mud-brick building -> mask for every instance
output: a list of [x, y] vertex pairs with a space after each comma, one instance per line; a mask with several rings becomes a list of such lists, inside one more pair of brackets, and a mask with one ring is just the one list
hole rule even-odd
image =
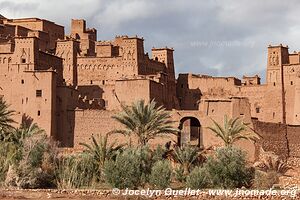
[[[173, 53], [174, 49], [166, 47], [151, 49], [151, 55], [144, 51], [144, 38], [136, 36], [116, 36], [113, 40], [103, 41], [97, 39], [97, 30], [93, 28], [87, 28], [85, 20], [72, 18], [70, 34], [65, 34], [64, 27], [48, 20], [36, 18], [10, 19], [0, 16], [0, 93], [16, 112], [15, 120], [19, 122], [25, 118], [31, 118], [45, 130], [48, 135], [60, 141], [61, 146], [77, 148], [79, 142], [87, 141], [92, 134], [104, 134], [120, 126], [110, 117], [120, 111], [120, 104], [130, 104], [134, 101], [141, 99], [148, 101], [154, 99], [169, 110], [181, 131], [177, 138], [157, 139], [151, 142], [163, 144], [169, 140], [177, 141], [181, 144], [190, 143], [205, 148], [221, 142], [205, 127], [212, 125], [211, 119], [221, 122], [224, 116], [235, 117], [241, 117], [247, 122], [251, 123], [252, 128], [266, 137], [261, 142], [265, 147], [286, 155], [298, 155], [298, 127], [300, 123], [300, 52], [289, 53], [287, 45], [268, 46], [266, 73], [266, 83], [262, 84], [258, 75], [252, 76], [243, 76], [242, 80], [234, 77], [215, 77], [207, 75], [191, 74], [179, 74], [176, 80]], [[253, 153], [257, 145], [243, 142], [242, 147]], [[274, 145], [265, 142], [270, 138], [274, 141]], [[115, 136], [118, 141], [123, 138]]]

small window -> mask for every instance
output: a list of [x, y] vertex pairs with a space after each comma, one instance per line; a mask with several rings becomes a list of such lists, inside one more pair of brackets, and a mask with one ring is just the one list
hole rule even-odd
[[275, 112], [273, 112], [273, 120], [275, 117]]
[[36, 97], [42, 97], [42, 90], [36, 90]]
[[256, 113], [260, 113], [260, 108], [258, 106], [256, 109]]
[[105, 80], [102, 80], [102, 85], [105, 85]]
[[22, 84], [24, 84], [24, 80], [22, 78], [21, 83]]
[[91, 79], [90, 84], [93, 84], [93, 81]]
[[276, 85], [274, 81], [273, 86], [275, 86]]
[[291, 81], [290, 84], [293, 85], [293, 81]]
[[40, 116], [41, 114], [40, 110], [39, 109], [37, 115]]
[[26, 63], [26, 59], [22, 58], [21, 61], [21, 63]]

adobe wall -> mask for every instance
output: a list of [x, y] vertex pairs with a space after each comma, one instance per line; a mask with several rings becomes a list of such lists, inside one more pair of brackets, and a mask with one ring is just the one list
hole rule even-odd
[[283, 124], [269, 123], [253, 120], [253, 123], [254, 129], [262, 138], [256, 145], [257, 151], [256, 158], [258, 158], [260, 145], [261, 146], [262, 146], [265, 151], [272, 151], [278, 155], [281, 155], [285, 157], [288, 157], [289, 153], [288, 142], [286, 136], [286, 125]]
[[284, 65], [283, 68], [284, 84], [285, 92], [285, 96], [286, 108], [287, 116], [286, 121], [287, 119], [287, 124], [300, 125], [300, 110], [299, 95], [300, 79], [299, 81], [300, 73], [300, 65], [298, 64], [290, 64], [288, 65]]
[[262, 140], [256, 144], [257, 153], [259, 153], [259, 149], [261, 145], [265, 151], [272, 151], [275, 153], [284, 157], [300, 157], [300, 136], [299, 138], [300, 130], [300, 126], [292, 126], [284, 124], [276, 123], [270, 123], [253, 120], [253, 123], [255, 131], [262, 136]]
[[91, 57], [87, 58], [83, 57], [78, 57], [77, 64], [78, 68], [78, 85], [83, 85], [96, 84], [101, 82], [104, 81], [120, 79], [121, 77], [133, 75], [133, 74], [137, 75], [138, 73], [137, 69], [136, 64], [132, 63], [128, 63], [128, 64], [122, 62], [122, 57], [107, 58]]
[[282, 88], [281, 86], [265, 85], [259, 85], [255, 86], [243, 86], [239, 88], [239, 92], [235, 95], [237, 96], [241, 96], [246, 97], [248, 98], [251, 105], [251, 115], [253, 118], [257, 118], [261, 121], [277, 123], [283, 122], [283, 106]]
[[[112, 116], [117, 114], [120, 111], [94, 110], [83, 110], [75, 109], [74, 146], [76, 148], [80, 148], [79, 142], [90, 143], [90, 137], [93, 133], [95, 135], [99, 134], [103, 135], [112, 130], [122, 128], [122, 125], [112, 118]], [[200, 141], [202, 147], [207, 148], [215, 145], [219, 146], [222, 145], [222, 141], [213, 134], [207, 127], [211, 126], [213, 123], [211, 119], [213, 117], [217, 122], [222, 123], [223, 121], [223, 115], [218, 115], [214, 113], [198, 111], [183, 111], [173, 110], [171, 113], [172, 118], [175, 122], [174, 126], [179, 128], [180, 120], [186, 117], [194, 117], [200, 121], [201, 127]], [[229, 117], [233, 117], [240, 116], [241, 112], [243, 113], [243, 117], [246, 122], [250, 122], [250, 113], [248, 105], [244, 105], [243, 100], [237, 99], [231, 99], [231, 100], [219, 102], [220, 109], [223, 108], [230, 108], [228, 109], [223, 109], [223, 113], [228, 115]], [[170, 135], [165, 137], [159, 137], [155, 139], [150, 141], [150, 145], [154, 146], [158, 144], [163, 145], [169, 141], [173, 141], [173, 144], [177, 142], [177, 137], [174, 135]], [[252, 161], [254, 157], [254, 146], [252, 142], [244, 141], [240, 141], [237, 145], [248, 152], [248, 156]], [[111, 137], [111, 141], [116, 140], [118, 144], [123, 143], [129, 141], [124, 136], [118, 135], [114, 135]], [[240, 105], [239, 112], [236, 110]], [[135, 140], [133, 137], [133, 141]]]
[[287, 136], [289, 148], [289, 152], [291, 157], [300, 157], [300, 126], [287, 126]]
[[[94, 135], [101, 134], [99, 135], [104, 135], [114, 129], [118, 129], [122, 126], [117, 122], [111, 118], [114, 115], [118, 113], [113, 111], [99, 110], [82, 110], [76, 109], [75, 111], [74, 144], [74, 148], [82, 148], [79, 144], [80, 142], [85, 143], [90, 143], [90, 138], [92, 134]], [[119, 135], [112, 135], [111, 137], [111, 141], [112, 141], [116, 140], [118, 144], [121, 144], [127, 141], [124, 136], [117, 134]]]

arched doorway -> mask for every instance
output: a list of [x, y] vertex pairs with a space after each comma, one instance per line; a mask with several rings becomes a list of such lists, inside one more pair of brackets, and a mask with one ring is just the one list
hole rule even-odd
[[185, 117], [180, 120], [180, 124], [179, 128], [180, 130], [180, 134], [178, 140], [179, 140], [178, 142], [181, 146], [187, 144], [192, 144], [190, 145], [201, 147], [203, 143], [201, 139], [202, 138], [201, 134], [202, 134], [201, 130], [201, 126], [200, 123], [198, 119], [194, 117]]

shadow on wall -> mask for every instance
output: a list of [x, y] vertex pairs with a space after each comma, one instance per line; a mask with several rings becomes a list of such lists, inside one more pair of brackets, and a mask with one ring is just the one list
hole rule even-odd
[[181, 109], [186, 110], [199, 110], [199, 105], [201, 98], [202, 94], [200, 89], [199, 88], [195, 89], [191, 89], [187, 88], [187, 89], [181, 91], [179, 94], [182, 94], [178, 96]]
[[104, 93], [103, 89], [96, 85], [85, 85], [83, 86], [78, 86], [78, 90], [80, 95], [78, 105], [77, 105], [79, 109], [103, 109], [105, 106], [105, 102], [103, 99], [103, 93]]
[[24, 127], [30, 127], [31, 126], [33, 122], [33, 118], [28, 115], [25, 114], [25, 112], [22, 116], [21, 125]]

